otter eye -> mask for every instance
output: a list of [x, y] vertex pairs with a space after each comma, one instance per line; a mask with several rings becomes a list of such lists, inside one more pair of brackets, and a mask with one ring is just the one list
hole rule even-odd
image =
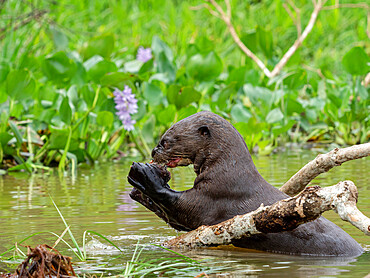
[[203, 126], [198, 129], [198, 130], [201, 135], [204, 136], [210, 137], [210, 132], [207, 126]]
[[159, 144], [164, 148], [167, 148], [168, 144], [168, 142], [166, 140], [162, 139]]

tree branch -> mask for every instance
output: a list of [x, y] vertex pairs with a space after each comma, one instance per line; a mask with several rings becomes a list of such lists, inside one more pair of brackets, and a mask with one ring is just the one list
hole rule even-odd
[[344, 181], [330, 187], [322, 188], [318, 186], [307, 188], [297, 196], [276, 202], [275, 204], [265, 207], [262, 206], [256, 210], [247, 214], [238, 216], [213, 226], [202, 226], [197, 229], [165, 242], [163, 245], [169, 247], [195, 247], [210, 246], [230, 244], [233, 239], [238, 239], [261, 233], [273, 233], [292, 230], [304, 223], [315, 220], [324, 212], [333, 209], [344, 221], [348, 221], [366, 234], [370, 236], [370, 220], [357, 209], [356, 205], [358, 194], [357, 189], [353, 182], [349, 181]]
[[261, 68], [265, 75], [269, 77], [270, 79], [271, 73], [267, 68], [263, 62], [242, 42], [237, 34], [233, 25], [231, 22], [231, 9], [229, 13], [230, 17], [226, 14], [223, 10], [215, 1], [216, 0], [204, 0], [208, 2], [209, 2], [215, 7], [219, 14], [221, 19], [224, 21], [234, 41], [245, 54], [249, 57]]
[[366, 76], [364, 80], [363, 81], [363, 86], [366, 87], [370, 84], [370, 71]]
[[293, 22], [296, 26], [298, 36], [302, 35], [301, 34], [301, 24], [300, 11], [291, 0], [287, 0], [287, 1], [291, 8], [295, 11], [296, 15], [295, 17], [292, 12], [286, 3], [283, 3], [283, 6], [284, 8], [287, 12], [291, 18]]
[[282, 69], [293, 55], [306, 38], [311, 31], [317, 19], [319, 13], [323, 5], [326, 1], [322, 2], [318, 1], [319, 2], [315, 5], [309, 21], [307, 25], [302, 34], [298, 37], [294, 43], [284, 55], [278, 63], [274, 68], [271, 73], [271, 77], [273, 77], [279, 74]]
[[290, 196], [293, 196], [304, 189], [307, 184], [320, 174], [328, 171], [335, 166], [339, 166], [343, 163], [351, 160], [358, 159], [364, 157], [370, 156], [370, 143], [364, 143], [366, 144], [356, 145], [341, 149], [336, 148], [329, 152], [325, 154], [320, 154], [312, 161], [307, 164], [301, 169], [282, 186], [280, 190]]
[[282, 69], [301, 45], [311, 31], [316, 22], [318, 15], [321, 10], [328, 10], [340, 8], [362, 8], [367, 9], [367, 29], [366, 33], [370, 39], [370, 8], [366, 3], [350, 4], [340, 4], [323, 7], [328, 0], [312, 0], [314, 8], [309, 21], [302, 34], [301, 32], [300, 13], [299, 9], [295, 6], [293, 1], [287, 0], [290, 5], [296, 13], [296, 17], [294, 17], [289, 8], [284, 4], [282, 4], [292, 19], [294, 24], [296, 25], [298, 36], [296, 40], [276, 65], [271, 72], [260, 59], [240, 40], [232, 23], [231, 9], [229, 0], [224, 0], [226, 5], [226, 13], [222, 8], [215, 0], [204, 0], [210, 3], [218, 12], [214, 11], [209, 5], [205, 5], [212, 15], [216, 16], [224, 21], [234, 41], [243, 52], [255, 62], [268, 78], [272, 78], [280, 73]]
[[328, 6], [323, 7], [322, 10], [330, 10], [342, 8], [361, 8], [366, 10], [367, 12], [367, 24], [366, 33], [369, 39], [370, 39], [370, 7], [368, 4], [364, 3], [348, 3], [346, 4], [339, 4]]
[[0, 30], [0, 40], [2, 40], [5, 36], [7, 31], [9, 31], [8, 28], [10, 28], [10, 30], [14, 31], [26, 25], [35, 19], [38, 20], [45, 14], [49, 11], [44, 10], [40, 10], [36, 9], [29, 13], [24, 20], [13, 26], [10, 24]]

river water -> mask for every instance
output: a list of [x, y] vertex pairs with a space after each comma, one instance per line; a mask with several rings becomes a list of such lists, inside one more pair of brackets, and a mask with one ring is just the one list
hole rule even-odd
[[[160, 260], [177, 257], [167, 251], [153, 245], [158, 244], [178, 234], [152, 213], [130, 199], [128, 195], [132, 187], [127, 183], [126, 178], [132, 159], [120, 162], [96, 164], [93, 168], [80, 167], [76, 175], [67, 175], [61, 179], [56, 173], [41, 173], [30, 176], [24, 173], [13, 173], [0, 177], [0, 254], [4, 252], [26, 237], [38, 232], [45, 231], [32, 237], [22, 244], [33, 246], [44, 243], [53, 245], [57, 237], [46, 232], [53, 232], [60, 235], [66, 227], [51, 201], [50, 195], [66, 220], [78, 243], [82, 245], [84, 231], [89, 230], [103, 235], [120, 247], [124, 251], [120, 253], [108, 243], [92, 233], [87, 233], [87, 262], [77, 263], [75, 267], [78, 273], [103, 273], [103, 276], [123, 274], [126, 263], [131, 258], [137, 246], [143, 249], [140, 257], [143, 261]], [[364, 247], [366, 252], [359, 257], [349, 259], [339, 258], [288, 256], [227, 247], [213, 248], [178, 252], [202, 263], [198, 267], [167, 275], [176, 276], [192, 277], [204, 272], [213, 277], [309, 277], [365, 277], [370, 271], [370, 238], [339, 218], [334, 212], [327, 212], [323, 215], [344, 229]], [[273, 185], [279, 187], [304, 165], [320, 153], [328, 150], [300, 150], [294, 149], [270, 156], [253, 157], [255, 164], [265, 179]], [[342, 180], [352, 180], [358, 188], [359, 192], [358, 206], [363, 213], [370, 217], [369, 158], [348, 162], [315, 179], [311, 184], [323, 186], [333, 185]], [[191, 187], [195, 176], [191, 167], [173, 169], [170, 184], [175, 190], [184, 190]], [[64, 254], [73, 256], [72, 250], [61, 242], [56, 248]], [[10, 265], [3, 262], [0, 266], [0, 272], [14, 269], [14, 265]], [[154, 272], [154, 276], [167, 274], [160, 272]], [[71, 243], [68, 234], [63, 237]]]

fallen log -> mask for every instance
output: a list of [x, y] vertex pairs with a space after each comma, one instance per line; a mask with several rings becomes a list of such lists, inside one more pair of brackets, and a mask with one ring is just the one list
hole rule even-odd
[[315, 220], [324, 212], [330, 210], [334, 210], [345, 221], [349, 222], [367, 235], [370, 235], [370, 219], [361, 213], [356, 206], [358, 196], [358, 192], [355, 184], [351, 181], [344, 181], [330, 187], [322, 188], [318, 186], [308, 187], [297, 196], [279, 201], [272, 205], [264, 207], [263, 205], [256, 210], [247, 214], [238, 216], [218, 224], [211, 226], [202, 226], [193, 231], [187, 233], [166, 242], [163, 245], [167, 247], [186, 247], [190, 248], [230, 244], [233, 239], [238, 239], [260, 233], [275, 233], [292, 230], [304, 223]]

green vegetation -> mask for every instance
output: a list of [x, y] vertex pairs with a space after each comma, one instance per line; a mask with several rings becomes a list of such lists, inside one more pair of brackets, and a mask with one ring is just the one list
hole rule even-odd
[[[326, 10], [321, 12], [313, 30], [279, 75], [269, 80], [253, 62], [242, 53], [232, 40], [223, 22], [209, 14], [207, 9], [193, 8], [203, 1], [69, 1], [19, 1], [7, 0], [0, 3], [0, 43], [2, 51], [0, 56], [0, 167], [11, 171], [24, 170], [29, 172], [58, 165], [61, 172], [68, 167], [74, 170], [79, 163], [139, 154], [149, 157], [151, 148], [165, 130], [175, 122], [198, 111], [210, 110], [230, 120], [242, 134], [251, 150], [268, 153], [279, 144], [310, 141], [333, 142], [341, 145], [361, 143], [369, 140], [369, 88], [363, 87], [362, 82], [369, 69], [370, 44], [366, 32], [366, 10], [357, 8]], [[231, 1], [235, 28], [243, 41], [271, 70], [294, 41], [297, 33], [295, 26], [284, 9], [282, 1]], [[138, 101], [137, 113], [131, 115], [136, 122], [134, 130], [127, 132], [116, 114], [113, 91], [117, 89], [122, 90], [128, 85]], [[295, 5], [300, 8], [302, 26], [306, 26], [313, 8], [311, 2], [299, 1]], [[139, 46], [151, 47], [153, 58], [144, 63], [135, 58]], [[325, 5], [336, 4], [333, 0]]]
[[[127, 261], [124, 267], [111, 266], [111, 262], [115, 260], [122, 260], [122, 256], [125, 255], [124, 251], [106, 237], [94, 231], [84, 231], [81, 246], [72, 232], [63, 215], [53, 200], [51, 200], [66, 228], [61, 235], [48, 231], [38, 232], [26, 237], [4, 252], [0, 254], [0, 263], [6, 264], [9, 268], [14, 269], [28, 257], [32, 260], [33, 258], [28, 256], [29, 248], [25, 245], [30, 238], [44, 234], [50, 234], [58, 238], [52, 246], [54, 252], [60, 242], [64, 243], [67, 247], [69, 251], [73, 253], [78, 262], [74, 262], [74, 269], [78, 277], [85, 277], [88, 272], [88, 277], [95, 273], [103, 273], [109, 271], [117, 275], [113, 277], [142, 277], [150, 274], [183, 277], [195, 276], [202, 272], [207, 271], [207, 273], [215, 273], [228, 268], [224, 266], [217, 266], [217, 262], [207, 261], [206, 265], [196, 260], [192, 259], [177, 252], [157, 245], [153, 245], [162, 250], [166, 257], [154, 258], [142, 255], [142, 251], [149, 245], [141, 245], [137, 243], [133, 252], [131, 260]], [[86, 248], [87, 243], [87, 234], [96, 236], [111, 247], [118, 251], [119, 255], [112, 256], [105, 262], [94, 262], [93, 258], [88, 256]], [[68, 231], [69, 241], [64, 238]], [[92, 245], [99, 243], [96, 239]]]

